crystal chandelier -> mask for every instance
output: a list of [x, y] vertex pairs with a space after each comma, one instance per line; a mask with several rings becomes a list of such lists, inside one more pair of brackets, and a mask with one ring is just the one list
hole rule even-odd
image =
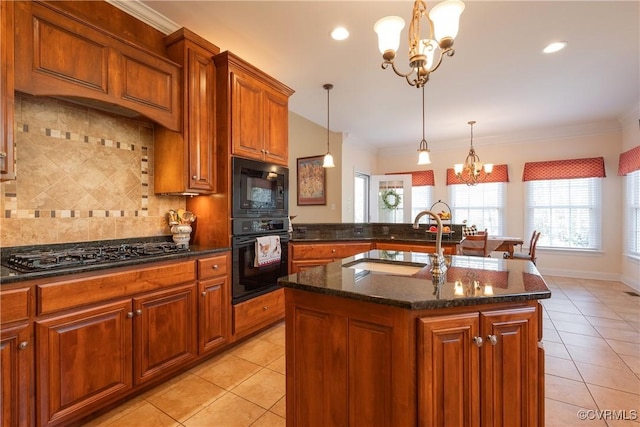
[[[400, 41], [400, 33], [405, 24], [403, 19], [397, 16], [388, 16], [377, 21], [373, 29], [378, 35], [378, 43], [379, 49], [383, 56], [382, 68], [386, 69], [389, 65], [398, 76], [405, 77], [409, 84], [419, 88], [425, 85], [429, 79], [430, 73], [436, 70], [440, 65], [444, 56], [453, 56], [455, 52], [453, 48], [454, 40], [458, 32], [459, 18], [465, 7], [464, 3], [459, 0], [446, 0], [434, 6], [428, 14], [425, 1], [415, 0], [413, 7], [412, 17], [409, 28], [409, 65], [412, 69], [406, 73], [402, 73], [396, 68], [395, 59]], [[420, 27], [420, 22], [422, 18], [426, 18], [429, 28], [429, 37], [421, 40]]]
[[473, 121], [468, 122], [471, 128], [471, 133], [470, 150], [465, 160], [464, 164], [455, 164], [454, 169], [455, 175], [469, 186], [473, 186], [485, 180], [488, 175], [492, 173], [493, 169], [493, 164], [481, 162], [479, 157], [476, 153], [473, 146], [473, 125], [477, 122]]
[[329, 141], [330, 137], [329, 124], [329, 91], [333, 88], [333, 84], [328, 83], [323, 85], [323, 87], [327, 92], [327, 152], [324, 157], [323, 164], [323, 168], [331, 168], [335, 167], [333, 156], [331, 154], [329, 148]]

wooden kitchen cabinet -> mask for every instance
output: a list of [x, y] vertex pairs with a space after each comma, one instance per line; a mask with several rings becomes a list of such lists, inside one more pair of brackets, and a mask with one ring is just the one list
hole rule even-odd
[[136, 385], [144, 383], [195, 358], [197, 354], [197, 300], [195, 284], [189, 284], [168, 290], [161, 291], [135, 298], [133, 302], [135, 316], [134, 329], [134, 357], [135, 361], [134, 378]]
[[38, 426], [64, 425], [71, 419], [84, 413], [88, 414], [99, 404], [112, 400], [133, 387], [133, 322], [132, 299], [125, 299], [94, 307], [35, 321], [37, 385], [36, 398], [38, 410]]
[[199, 326], [199, 355], [215, 350], [229, 341], [230, 333], [230, 309], [231, 305], [230, 294], [230, 257], [228, 253], [224, 255], [198, 260], [198, 270], [199, 312], [198, 316]]
[[443, 316], [418, 318], [418, 424], [433, 426], [456, 425], [473, 426], [538, 426], [538, 377], [539, 367], [537, 363], [538, 347], [538, 336], [536, 312], [532, 307]]
[[289, 243], [289, 273], [292, 274], [322, 265], [325, 265], [331, 262], [360, 253], [368, 251], [372, 249], [372, 243], [368, 242], [352, 242], [348, 243], [343, 241], [332, 243], [317, 243], [303, 242]]
[[[435, 242], [429, 243], [431, 244], [403, 243], [375, 242], [375, 249], [395, 251], [403, 251], [427, 253], [435, 253]], [[447, 244], [443, 243], [442, 247], [444, 255], [453, 255], [457, 254], [458, 246], [457, 244]]]
[[[21, 54], [15, 57], [15, 89], [32, 95], [59, 96], [82, 103], [112, 110], [128, 116], [142, 115], [170, 129], [178, 131], [181, 127], [180, 82], [180, 66], [164, 57], [141, 46], [137, 46], [62, 9], [56, 7], [55, 3], [43, 3], [31, 1], [24, 1], [15, 3], [15, 50]], [[91, 7], [89, 1], [85, 7]]]
[[285, 305], [284, 300], [284, 289], [277, 289], [277, 290], [258, 296], [246, 301], [233, 305], [233, 330], [234, 340], [241, 338], [259, 330], [284, 318]]
[[0, 181], [10, 180], [15, 179], [14, 150], [14, 43], [14, 1], [2, 1], [0, 4]]
[[154, 192], [159, 193], [183, 193], [210, 194], [217, 191], [217, 179], [215, 133], [215, 66], [213, 62], [213, 56], [219, 53], [219, 48], [183, 27], [166, 38], [168, 56], [183, 67], [182, 101], [183, 127], [181, 132], [174, 132], [162, 127], [157, 127], [155, 137], [155, 154], [156, 166]]
[[257, 69], [230, 52], [226, 51], [215, 56], [214, 60], [217, 67], [218, 113], [218, 134], [221, 142], [226, 141], [230, 144], [232, 155], [288, 166], [288, 99], [293, 94], [293, 90]]
[[0, 376], [1, 380], [0, 385], [0, 425], [4, 427], [27, 427], [33, 425], [32, 388], [32, 365], [33, 357], [32, 328], [30, 323], [24, 323], [8, 327], [3, 326], [0, 335]]

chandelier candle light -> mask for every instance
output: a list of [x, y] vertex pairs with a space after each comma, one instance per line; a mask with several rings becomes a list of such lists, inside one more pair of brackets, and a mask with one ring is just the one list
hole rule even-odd
[[[382, 68], [386, 69], [389, 65], [398, 76], [405, 77], [409, 84], [419, 88], [424, 86], [429, 79], [430, 73], [436, 70], [440, 65], [444, 56], [453, 56], [455, 52], [453, 48], [454, 40], [457, 35], [459, 27], [459, 19], [465, 7], [464, 3], [459, 0], [447, 0], [435, 5], [428, 14], [426, 1], [416, 0], [413, 7], [411, 22], [409, 28], [409, 65], [412, 69], [406, 74], [397, 70], [395, 60], [400, 41], [400, 34], [405, 24], [404, 20], [397, 16], [388, 16], [376, 22], [374, 29], [378, 36], [379, 49], [383, 56]], [[426, 18], [429, 28], [429, 37], [421, 40], [420, 22], [422, 18]]]
[[333, 156], [331, 154], [329, 148], [330, 133], [329, 128], [329, 91], [333, 88], [333, 84], [328, 83], [323, 85], [323, 87], [327, 92], [327, 152], [324, 157], [323, 164], [323, 168], [331, 168], [335, 167]]
[[[465, 160], [464, 164], [455, 164], [454, 169], [455, 175], [469, 186], [474, 186], [485, 180], [487, 175], [491, 174], [493, 170], [493, 164], [481, 162], [479, 157], [475, 152], [473, 145], [473, 126], [477, 121], [469, 121], [468, 123], [471, 128], [470, 150]], [[482, 171], [484, 171], [484, 175], [480, 175]]]

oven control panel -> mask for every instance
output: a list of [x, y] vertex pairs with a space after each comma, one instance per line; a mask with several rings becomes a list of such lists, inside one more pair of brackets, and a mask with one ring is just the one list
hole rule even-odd
[[267, 233], [286, 232], [288, 229], [288, 218], [254, 218], [250, 219], [233, 219], [233, 235], [235, 236], [252, 234]]

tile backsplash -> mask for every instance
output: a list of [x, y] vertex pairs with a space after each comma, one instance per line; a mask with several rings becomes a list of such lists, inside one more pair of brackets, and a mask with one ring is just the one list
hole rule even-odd
[[185, 198], [177, 196], [155, 196], [153, 189], [153, 125], [146, 122], [113, 115], [52, 98], [42, 98], [16, 93], [15, 106], [15, 127], [16, 180], [0, 183], [0, 246], [4, 247], [156, 236], [170, 234], [166, 221], [166, 211], [185, 207]]

